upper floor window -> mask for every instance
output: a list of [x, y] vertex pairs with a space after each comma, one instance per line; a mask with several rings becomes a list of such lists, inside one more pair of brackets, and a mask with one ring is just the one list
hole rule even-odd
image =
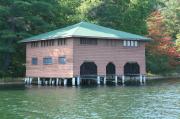
[[59, 64], [66, 64], [66, 57], [64, 56], [60, 57], [59, 58]]
[[54, 46], [54, 40], [44, 40], [46, 41], [41, 41], [41, 45], [42, 47], [49, 46]]
[[116, 40], [111, 40], [113, 39], [109, 40], [111, 39], [106, 39], [106, 45], [109, 46], [116, 46], [117, 43]]
[[38, 42], [31, 42], [31, 47], [38, 47]]
[[38, 59], [35, 57], [33, 57], [31, 63], [32, 61], [32, 65], [37, 65], [38, 63]]
[[66, 39], [58, 39], [58, 45], [66, 45]]
[[138, 47], [139, 43], [138, 45], [138, 41], [130, 40], [124, 40], [123, 42], [123, 46], [128, 47]]
[[52, 64], [52, 57], [46, 57], [44, 58], [43, 59], [43, 64]]
[[98, 43], [97, 39], [93, 38], [80, 38], [80, 44], [85, 45], [97, 45]]

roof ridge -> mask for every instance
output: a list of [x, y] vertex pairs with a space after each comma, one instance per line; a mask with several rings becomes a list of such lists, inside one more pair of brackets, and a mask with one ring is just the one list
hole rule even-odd
[[128, 39], [139, 40], [148, 41], [151, 39], [140, 35], [127, 32], [118, 30], [116, 29], [110, 28], [103, 26], [102, 26], [92, 23], [82, 21], [73, 25], [51, 31], [47, 32], [34, 36], [31, 37], [20, 41], [21, 42], [28, 42], [41, 40], [45, 40], [58, 38], [75, 37], [96, 37], [100, 38], [115, 39]]
[[75, 27], [75, 29], [71, 34], [72, 37], [73, 35], [80, 27], [80, 26], [83, 22], [82, 21], [77, 24], [75, 25], [78, 25], [76, 29]]

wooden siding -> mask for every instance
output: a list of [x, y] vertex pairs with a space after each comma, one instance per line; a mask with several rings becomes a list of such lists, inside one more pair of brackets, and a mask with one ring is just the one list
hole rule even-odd
[[106, 73], [106, 65], [110, 62], [114, 63], [116, 67], [116, 74], [118, 75], [122, 75], [124, 72], [124, 65], [128, 62], [136, 62], [139, 64], [140, 68], [140, 72], [141, 74], [145, 74], [146, 73], [145, 62], [145, 44], [141, 42], [139, 47], [124, 47], [123, 45], [123, 41], [116, 40], [112, 40], [116, 43], [109, 43], [109, 40], [107, 43], [107, 40], [98, 40], [98, 45], [80, 45], [79, 40], [74, 40], [74, 45], [73, 62], [74, 66], [73, 64], [74, 73], [73, 71], [74, 76], [80, 74], [80, 65], [85, 61], [91, 61], [95, 62], [98, 68], [98, 75], [105, 75]]
[[[29, 77], [64, 77], [64, 78], [68, 77], [72, 77], [73, 75], [73, 40], [71, 39], [67, 39], [67, 45], [62, 45], [58, 46], [57, 41], [56, 39], [54, 45], [55, 46], [41, 47], [40, 45], [40, 41], [39, 43], [39, 47], [35, 47], [31, 48], [31, 44], [29, 42], [26, 46], [26, 76]], [[50, 57], [48, 56], [52, 57], [53, 63], [49, 65], [44, 65], [43, 62], [43, 58], [46, 57]], [[66, 56], [67, 63], [65, 64], [59, 64], [58, 59], [61, 56]], [[31, 62], [31, 58], [33, 57], [37, 57], [38, 59], [38, 65], [32, 65]]]
[[[98, 68], [98, 75], [105, 75], [106, 73], [106, 65], [110, 62], [114, 63], [116, 67], [116, 73], [117, 75], [121, 75], [123, 74], [124, 66], [127, 62], [137, 62], [140, 67], [140, 71], [141, 75], [146, 73], [145, 68], [145, 46], [143, 42], [142, 43], [141, 42], [139, 47], [124, 47], [123, 45], [123, 41], [117, 40], [112, 40], [113, 42], [109, 40], [98, 40], [98, 45], [80, 45], [80, 39], [78, 38], [69, 38], [68, 40], [67, 38], [67, 43], [64, 47], [63, 45], [58, 46], [57, 44], [57, 40], [55, 41], [54, 46], [42, 47], [40, 45], [40, 41], [39, 43], [39, 47], [35, 47], [31, 48], [31, 44], [27, 42], [26, 51], [26, 76], [29, 77], [59, 77], [70, 78], [72, 77], [80, 74], [80, 65], [85, 61], [91, 61], [95, 62]], [[53, 61], [53, 64], [48, 65], [44, 65], [43, 62], [43, 58], [48, 56], [52, 57]], [[58, 57], [62, 56], [66, 56], [67, 62], [66, 64], [58, 64]], [[31, 58], [33, 57], [37, 57], [38, 59], [38, 65], [32, 65], [31, 62]]]

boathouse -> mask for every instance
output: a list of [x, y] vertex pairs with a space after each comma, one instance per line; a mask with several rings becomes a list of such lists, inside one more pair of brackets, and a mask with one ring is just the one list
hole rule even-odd
[[112, 79], [115, 84], [119, 83], [123, 84], [126, 76], [139, 77], [141, 84], [145, 78], [146, 71], [145, 58], [145, 43], [151, 39], [142, 36], [120, 31], [86, 22], [81, 22], [74, 25], [52, 31], [28, 38], [21, 41], [21, 42], [26, 44], [26, 80], [28, 83], [32, 83], [32, 80], [37, 80], [37, 84], [56, 85], [67, 85], [68, 83], [74, 85], [80, 85], [85, 80], [93, 80], [97, 82], [97, 84], [106, 84], [108, 79]]

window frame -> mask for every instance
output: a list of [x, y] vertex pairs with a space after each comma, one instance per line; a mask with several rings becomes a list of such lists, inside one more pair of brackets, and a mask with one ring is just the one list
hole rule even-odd
[[67, 44], [67, 40], [64, 38], [59, 38], [61, 39], [57, 39], [57, 42], [58, 46], [62, 46]]
[[[43, 63], [44, 65], [48, 65], [53, 64], [53, 58], [51, 57], [44, 57], [43, 59]], [[47, 60], [50, 59], [50, 61]]]
[[123, 47], [138, 47], [139, 45], [139, 41], [135, 40], [123, 40]]
[[[66, 56], [61, 56], [59, 57], [58, 58], [58, 63], [61, 64], [66, 64], [67, 63]], [[63, 62], [62, 63], [62, 61], [63, 61]]]
[[38, 58], [36, 57], [32, 57], [31, 60], [31, 64], [34, 65], [38, 65]]
[[80, 38], [79, 43], [81, 45], [96, 45], [94, 46], [98, 45], [98, 39], [96, 38]]

